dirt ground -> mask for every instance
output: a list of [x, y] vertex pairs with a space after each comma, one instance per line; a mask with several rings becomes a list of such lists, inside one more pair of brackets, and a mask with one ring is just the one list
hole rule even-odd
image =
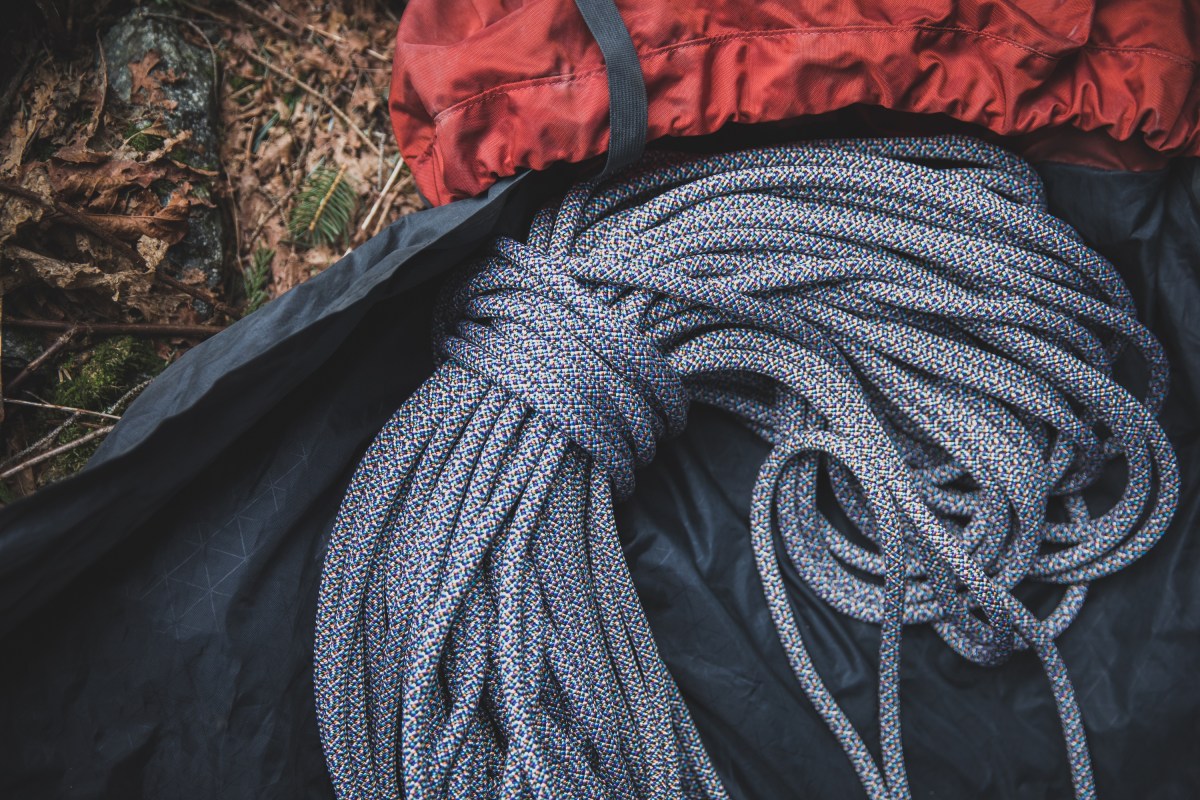
[[[8, 30], [0, 62], [0, 315], [3, 326], [0, 422], [0, 503], [9, 503], [81, 468], [139, 391], [159, 372], [197, 343], [326, 268], [393, 220], [422, 206], [395, 145], [386, 107], [393, 39], [402, 4], [383, 0], [271, 0], [102, 2], [41, 0], [25, 6]], [[110, 61], [114, 25], [135, 12], [139, 36], [168, 26], [193, 60], [189, 71], [172, 62], [172, 45], [153, 46], [126, 65]], [[215, 109], [214, 124], [191, 126], [181, 100], [189, 90], [208, 94]], [[193, 90], [202, 72], [210, 89]]]

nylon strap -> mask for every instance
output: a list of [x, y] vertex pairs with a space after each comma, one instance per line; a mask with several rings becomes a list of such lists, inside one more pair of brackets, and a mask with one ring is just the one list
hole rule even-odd
[[613, 0], [576, 0], [576, 4], [588, 28], [600, 47], [606, 66], [610, 106], [610, 143], [605, 167], [598, 177], [604, 178], [637, 161], [643, 153], [647, 131], [647, 99], [644, 78], [636, 50], [630, 35]]

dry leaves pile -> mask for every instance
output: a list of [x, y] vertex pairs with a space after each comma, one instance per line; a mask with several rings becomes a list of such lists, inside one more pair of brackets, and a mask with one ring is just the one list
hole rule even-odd
[[[221, 105], [224, 128], [222, 155], [236, 199], [243, 244], [242, 259], [251, 260], [257, 250], [273, 251], [272, 284], [276, 295], [332, 264], [345, 250], [366, 240], [398, 216], [421, 207], [410, 177], [399, 158], [386, 108], [397, 17], [383, 4], [362, 1], [320, 6], [292, 0], [251, 5], [241, 2], [205, 15], [221, 23], [219, 51], [225, 61]], [[310, 175], [325, 166], [333, 169], [357, 196], [357, 212], [337, 242], [300, 245], [296, 240], [307, 241], [289, 226]]]
[[[24, 75], [7, 118], [0, 120], [0, 316], [6, 338], [35, 336], [33, 351], [14, 366], [6, 344], [0, 448], [0, 504], [78, 469], [142, 382], [203, 337], [329, 266], [397, 217], [421, 206], [398, 152], [386, 113], [396, 13], [385, 0], [344, 0], [313, 4], [292, 0], [213, 3], [159, 0], [142, 11], [171, 24], [217, 64], [217, 153], [203, 153], [189, 131], [166, 123], [175, 107], [169, 89], [187, 78], [152, 49], [128, 66], [130, 89], [127, 102], [110, 88], [101, 38], [66, 55], [45, 51]], [[185, 238], [199, 215], [217, 209], [229, 227], [223, 280], [180, 267], [167, 251]], [[116, 384], [89, 394], [75, 385], [84, 374]], [[98, 24], [111, 25], [122, 9], [108, 9]], [[136, 346], [110, 335], [131, 335]]]
[[[135, 98], [118, 111], [107, 101], [106, 70], [94, 68], [86, 80], [78, 63], [63, 67], [47, 60], [27, 80], [29, 90], [0, 136], [0, 255], [6, 266], [4, 292], [7, 297], [19, 289], [30, 290], [22, 300], [59, 319], [81, 315], [125, 321], [197, 322], [188, 294], [155, 278], [168, 247], [184, 238], [192, 205], [211, 205], [213, 200], [195, 189], [218, 175], [172, 156], [189, 135], [166, 136], [158, 117], [166, 102], [159, 82], [179, 79], [169, 72], [155, 74], [153, 53], [135, 71]], [[149, 120], [134, 136], [123, 136], [123, 117]], [[189, 276], [183, 280], [197, 286], [204, 280]]]

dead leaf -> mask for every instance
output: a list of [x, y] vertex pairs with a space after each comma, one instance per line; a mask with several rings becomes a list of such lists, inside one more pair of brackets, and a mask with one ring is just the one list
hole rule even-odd
[[86, 143], [87, 137], [83, 136], [55, 152], [53, 159], [61, 162], [77, 164], [99, 164], [109, 159], [110, 154], [92, 150]]
[[149, 236], [173, 244], [183, 239], [188, 230], [188, 212], [191, 202], [183, 193], [177, 191], [172, 196], [168, 204], [153, 214], [105, 214], [85, 213], [84, 216], [91, 222], [116, 237], [134, 242], [142, 236]]
[[171, 106], [171, 101], [167, 101], [162, 91], [162, 84], [171, 84], [179, 81], [182, 76], [169, 69], [159, 69], [155, 72], [161, 62], [161, 56], [156, 50], [150, 49], [139, 62], [129, 62], [128, 67], [131, 77], [130, 99], [136, 102], [153, 103], [160, 103]]
[[114, 303], [118, 316], [131, 320], [138, 317], [129, 313], [132, 308], [144, 319], [162, 321], [176, 319], [191, 304], [188, 296], [165, 287], [155, 280], [155, 270], [132, 267], [106, 272], [101, 265], [118, 263], [106, 244], [80, 235], [80, 252], [87, 260], [76, 261], [54, 258], [27, 248], [10, 245], [4, 249], [4, 255], [14, 260], [42, 283], [70, 292], [77, 302], [109, 304], [101, 310], [107, 316], [112, 316]]
[[10, 245], [4, 248], [5, 256], [27, 266], [40, 280], [63, 289], [90, 289], [98, 286], [107, 287], [113, 276], [107, 273], [91, 262], [71, 262], [51, 257], [19, 246]]
[[165, 259], [169, 244], [163, 240], [143, 235], [137, 241], [137, 250], [144, 260], [148, 269], [156, 269]]
[[[46, 213], [44, 207], [24, 199], [6, 195], [0, 195], [0, 246], [7, 242], [25, 227], [38, 223]], [[22, 182], [23, 188], [32, 191], [49, 203], [51, 196], [51, 188], [44, 169], [34, 168], [29, 171]]]
[[137, 62], [129, 62], [128, 67], [131, 78], [131, 88], [130, 93], [131, 99], [140, 92], [145, 92], [147, 97], [152, 96], [154, 92], [162, 90], [160, 84], [150, 73], [161, 62], [161, 55], [156, 51], [152, 49], [147, 51], [141, 60]]
[[350, 102], [350, 107], [354, 109], [360, 109], [367, 115], [373, 114], [379, 106], [381, 102], [381, 96], [378, 90], [369, 83], [364, 82], [357, 85], [351, 95]]
[[97, 208], [111, 209], [116, 205], [120, 194], [135, 186], [147, 189], [154, 181], [166, 176], [166, 170], [163, 165], [145, 163], [124, 159], [113, 159], [98, 163], [81, 163], [63, 162], [56, 158], [51, 160], [48, 168], [50, 180], [56, 192], [63, 197]]
[[160, 120], [155, 120], [145, 127], [136, 128], [134, 133], [128, 136], [122, 143], [122, 148], [138, 136], [148, 137], [153, 136], [165, 139], [172, 134], [165, 124]]
[[268, 175], [277, 171], [280, 166], [291, 166], [294, 137], [288, 131], [282, 131], [278, 134], [271, 135], [267, 142], [260, 149], [255, 159], [257, 167], [261, 175]]

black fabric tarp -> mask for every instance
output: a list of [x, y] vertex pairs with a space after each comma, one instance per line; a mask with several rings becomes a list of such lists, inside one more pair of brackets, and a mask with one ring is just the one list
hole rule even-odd
[[[407, 216], [332, 267], [190, 352], [145, 390], [84, 472], [0, 512], [0, 798], [331, 798], [316, 726], [310, 670], [316, 594], [330, 524], [354, 467], [376, 430], [432, 369], [428, 318], [441, 276], [496, 232], [519, 233], [532, 208], [562, 184], [555, 176], [526, 175], [497, 184], [486, 196]], [[1163, 420], [1181, 462], [1182, 502], [1171, 529], [1150, 555], [1094, 587], [1083, 613], [1061, 640], [1089, 733], [1101, 798], [1191, 798], [1200, 794], [1200, 512], [1196, 409], [1200, 388], [1200, 163], [1192, 161], [1142, 175], [1043, 165], [1053, 209], [1117, 264], [1137, 299], [1143, 318], [1166, 345], [1174, 379]], [[686, 433], [663, 446], [617, 514], [625, 551], [662, 654], [683, 691], [716, 767], [735, 799], [862, 797], [850, 764], [798, 688], [776, 639], [751, 556], [747, 524], [750, 489], [767, 446], [719, 411], [694, 406]], [[1071, 795], [1065, 753], [1049, 690], [1035, 658], [1025, 654], [994, 670], [969, 666], [926, 629], [906, 630], [902, 683], [905, 744], [915, 798], [1057, 798]], [[792, 577], [791, 590], [819, 669], [873, 747], [878, 630], [835, 614]]]

